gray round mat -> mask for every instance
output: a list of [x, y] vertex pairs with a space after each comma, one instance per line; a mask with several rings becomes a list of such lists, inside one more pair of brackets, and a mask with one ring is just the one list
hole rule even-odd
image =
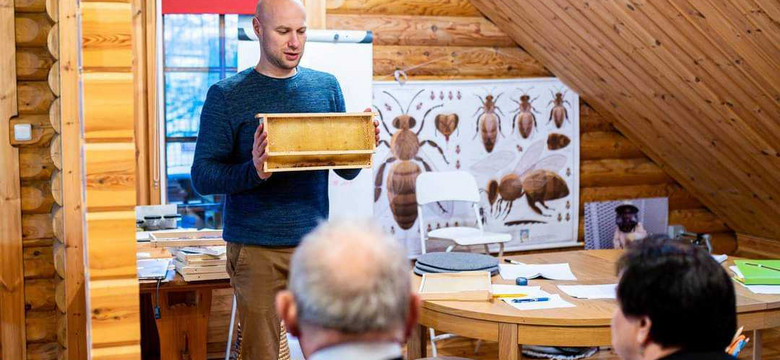
[[[425, 265], [418, 262], [415, 265], [415, 269], [418, 269], [426, 273], [449, 273], [458, 272], [460, 271], [442, 269]], [[486, 269], [473, 270], [476, 271], [487, 271], [493, 273], [499, 270], [498, 266], [494, 266]]]
[[457, 271], [474, 271], [490, 269], [498, 266], [498, 259], [488, 255], [472, 253], [456, 252], [435, 252], [431, 253], [423, 254], [418, 257], [417, 262], [426, 266], [444, 270]]

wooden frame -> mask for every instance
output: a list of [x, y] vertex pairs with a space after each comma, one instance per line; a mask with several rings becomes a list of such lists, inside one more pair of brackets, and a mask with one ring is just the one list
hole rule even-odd
[[14, 0], [0, 0], [0, 173], [4, 174], [0, 178], [0, 255], [3, 259], [0, 263], [0, 318], [2, 322], [0, 329], [0, 340], [3, 359], [26, 359], [26, 339], [22, 237], [20, 185], [19, 151], [11, 145], [10, 119], [18, 114], [17, 91]]
[[[264, 130], [268, 135], [267, 160], [264, 165], [264, 171], [269, 172], [302, 171], [309, 170], [371, 168], [375, 144], [373, 120], [375, 113], [315, 113], [273, 114], [258, 114], [254, 117], [265, 124]], [[319, 136], [310, 136], [315, 133]]]
[[435, 273], [423, 274], [419, 289], [420, 298], [427, 301], [440, 300], [475, 301], [489, 301], [491, 298], [491, 277], [490, 272], [484, 271], [468, 271], [470, 272], [447, 273]]

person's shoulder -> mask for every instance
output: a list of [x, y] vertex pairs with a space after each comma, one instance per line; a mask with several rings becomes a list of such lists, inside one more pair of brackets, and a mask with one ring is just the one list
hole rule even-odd
[[335, 76], [327, 72], [312, 69], [300, 66], [299, 69], [303, 78], [304, 78], [308, 81], [316, 82], [322, 84], [333, 85], [337, 85], [338, 82]]
[[249, 68], [242, 71], [227, 77], [215, 83], [211, 88], [212, 90], [216, 89], [226, 96], [228, 96], [235, 92], [241, 92], [244, 87], [248, 86], [251, 76], [254, 71], [254, 68]]

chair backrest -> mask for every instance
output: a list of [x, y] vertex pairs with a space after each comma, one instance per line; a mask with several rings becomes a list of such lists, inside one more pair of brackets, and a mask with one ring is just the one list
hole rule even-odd
[[424, 205], [434, 202], [445, 201], [460, 201], [479, 202], [480, 196], [478, 186], [474, 177], [469, 173], [465, 171], [447, 171], [445, 172], [426, 172], [419, 175], [416, 181], [416, 192], [417, 204]]

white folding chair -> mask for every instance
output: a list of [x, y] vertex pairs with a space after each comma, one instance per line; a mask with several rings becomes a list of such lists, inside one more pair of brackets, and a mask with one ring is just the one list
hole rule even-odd
[[[488, 232], [484, 230], [479, 211], [480, 194], [476, 181], [470, 173], [463, 171], [452, 171], [448, 172], [428, 172], [420, 174], [416, 181], [416, 195], [417, 199], [421, 247], [423, 253], [427, 253], [426, 244], [427, 240], [431, 239], [451, 241], [455, 244], [449, 246], [445, 251], [449, 252], [458, 246], [465, 246], [484, 245], [485, 252], [489, 254], [489, 244], [499, 244], [499, 257], [503, 256], [504, 243], [511, 240], [511, 234]], [[423, 214], [423, 207], [432, 203], [446, 201], [461, 201], [471, 203], [476, 219], [477, 227], [458, 226], [440, 228], [427, 232]]]
[[[463, 171], [451, 171], [449, 172], [428, 172], [420, 174], [416, 181], [416, 195], [417, 199], [421, 247], [423, 255], [427, 252], [426, 242], [430, 239], [447, 240], [455, 243], [447, 247], [446, 251], [449, 252], [458, 246], [484, 245], [485, 253], [489, 254], [489, 244], [499, 244], [499, 257], [503, 256], [504, 243], [511, 240], [511, 234], [488, 232], [484, 230], [479, 211], [479, 204], [480, 198], [479, 189], [475, 179], [470, 173]], [[428, 232], [423, 213], [423, 207], [429, 204], [447, 201], [460, 201], [470, 203], [475, 215], [477, 227], [457, 226], [440, 228]], [[434, 328], [429, 328], [432, 348], [432, 356], [437, 357], [437, 349], [436, 342], [455, 337], [453, 334], [443, 334], [436, 336]], [[478, 351], [481, 341], [478, 341], [474, 353]]]

